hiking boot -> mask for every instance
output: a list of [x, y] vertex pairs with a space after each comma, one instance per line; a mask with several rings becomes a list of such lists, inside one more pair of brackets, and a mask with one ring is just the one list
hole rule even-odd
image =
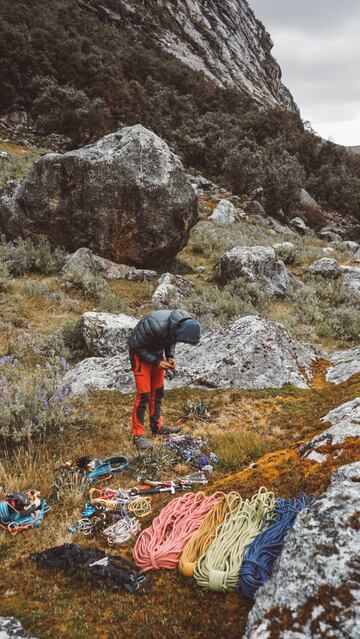
[[134, 437], [133, 441], [138, 452], [144, 452], [148, 450], [153, 448], [152, 444], [151, 443], [147, 438], [147, 437], [143, 435], [141, 436]]
[[154, 429], [153, 434], [155, 436], [166, 436], [176, 434], [180, 432], [182, 430], [178, 427], [173, 427], [166, 425], [165, 425], [160, 428], [159, 428], [155, 431]]

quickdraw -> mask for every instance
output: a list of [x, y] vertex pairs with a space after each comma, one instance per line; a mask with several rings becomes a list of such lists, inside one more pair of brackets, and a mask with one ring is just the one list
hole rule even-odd
[[213, 465], [218, 463], [219, 461], [218, 457], [212, 451], [208, 456], [204, 454], [202, 449], [205, 447], [205, 443], [201, 437], [195, 438], [188, 435], [173, 435], [168, 438], [164, 445], [181, 457], [185, 461], [192, 464], [199, 469], [211, 473], [213, 470]]
[[140, 524], [138, 520], [132, 517], [125, 516], [125, 517], [109, 527], [103, 530], [102, 534], [107, 538], [109, 545], [115, 545], [113, 544], [122, 545], [128, 541], [139, 532], [141, 528]]

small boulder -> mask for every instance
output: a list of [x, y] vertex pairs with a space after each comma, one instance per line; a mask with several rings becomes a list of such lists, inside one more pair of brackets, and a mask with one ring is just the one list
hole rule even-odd
[[0, 150], [0, 160], [4, 160], [6, 161], [10, 159], [10, 158], [9, 154], [5, 151], [4, 150]]
[[349, 241], [346, 241], [336, 242], [336, 248], [340, 249], [344, 249], [350, 253], [351, 254], [355, 254], [360, 250], [360, 246], [358, 242], [347, 240]]
[[299, 190], [297, 206], [301, 208], [302, 207], [310, 207], [312, 208], [321, 210], [321, 208], [314, 198], [303, 188]]
[[277, 257], [282, 260], [286, 264], [292, 263], [293, 260], [296, 253], [296, 247], [292, 242], [288, 242], [284, 241], [286, 242], [276, 243], [271, 246], [275, 251]]
[[340, 384], [347, 380], [355, 374], [360, 373], [360, 348], [356, 347], [355, 348], [335, 353], [330, 358], [332, 366], [327, 369], [326, 376], [326, 381], [336, 384]]
[[131, 392], [134, 388], [133, 375], [130, 360], [128, 354], [124, 352], [123, 354], [111, 358], [97, 357], [88, 358], [82, 361], [65, 374], [61, 385], [74, 395], [83, 395], [95, 391], [116, 391], [126, 394]]
[[0, 639], [34, 639], [34, 635], [27, 632], [19, 621], [13, 617], [0, 617]]
[[312, 263], [307, 269], [308, 272], [314, 275], [318, 275], [325, 278], [336, 278], [339, 274], [339, 268], [336, 260], [328, 257], [324, 257]]
[[257, 215], [261, 217], [266, 217], [266, 211], [262, 204], [258, 201], [256, 200], [252, 200], [248, 202], [247, 202], [245, 206], [245, 210], [247, 214]]
[[302, 218], [298, 216], [297, 216], [292, 219], [291, 219], [289, 223], [292, 228], [296, 231], [302, 235], [303, 235], [307, 234], [310, 230]]
[[197, 196], [180, 160], [170, 149], [166, 143], [151, 131], [138, 124], [120, 130], [104, 137], [94, 144], [62, 154], [52, 153], [43, 156], [19, 185], [11, 200], [0, 198], [0, 230], [8, 236], [16, 236], [30, 232], [47, 235], [58, 244], [70, 251], [86, 246], [97, 254], [117, 262], [132, 264], [138, 267], [160, 264], [177, 254], [187, 243], [190, 231], [198, 219]]
[[94, 274], [98, 274], [107, 279], [113, 279], [139, 281], [149, 281], [157, 277], [156, 271], [144, 269], [137, 269], [124, 264], [118, 264], [94, 254], [90, 249], [82, 247], [75, 252], [67, 256], [65, 263], [62, 269], [62, 274], [65, 276], [75, 270], [88, 271]]
[[236, 214], [236, 210], [234, 204], [228, 200], [222, 199], [218, 204], [208, 219], [218, 224], [234, 224], [237, 220]]
[[325, 227], [320, 230], [318, 234], [321, 239], [331, 242], [338, 242], [342, 240], [342, 238], [338, 231], [334, 229], [331, 227]]
[[194, 285], [188, 280], [177, 275], [174, 275], [170, 273], [165, 273], [158, 279], [158, 286], [152, 296], [152, 302], [167, 306], [179, 306], [184, 300], [190, 296], [194, 289]]
[[326, 255], [332, 255], [335, 251], [336, 250], [332, 247], [324, 247], [322, 250], [322, 252]]
[[116, 315], [108, 313], [96, 312], [85, 312], [82, 317], [82, 327], [84, 339], [90, 354], [94, 356], [107, 357], [114, 356], [128, 351], [127, 339], [130, 330], [134, 328], [138, 321], [133, 317], [123, 314]]
[[243, 639], [311, 639], [331, 638], [336, 639], [354, 639], [359, 637], [359, 620], [357, 564], [360, 551], [360, 540], [358, 528], [360, 461], [336, 470], [329, 487], [312, 505], [297, 516], [293, 528], [287, 533], [282, 553], [275, 563], [271, 576], [257, 594], [254, 606], [250, 612], [245, 633]]
[[292, 283], [292, 279], [283, 262], [277, 258], [273, 248], [260, 246], [246, 247], [237, 246], [223, 254], [219, 262], [219, 274], [220, 280], [224, 283], [229, 282], [235, 278], [242, 277], [250, 283], [259, 284], [264, 294], [269, 297], [278, 296], [284, 296], [288, 293]]
[[360, 267], [340, 266], [340, 270], [343, 275], [342, 283], [341, 288], [341, 292], [348, 297], [355, 301], [360, 300]]

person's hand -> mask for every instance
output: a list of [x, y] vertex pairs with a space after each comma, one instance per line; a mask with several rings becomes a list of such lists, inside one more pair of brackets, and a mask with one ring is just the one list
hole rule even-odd
[[162, 360], [161, 360], [158, 365], [159, 368], [164, 370], [168, 370], [168, 369], [172, 368], [169, 362]]
[[174, 359], [172, 358], [168, 358], [168, 360], [167, 360], [171, 367], [171, 368], [176, 369], [176, 363]]

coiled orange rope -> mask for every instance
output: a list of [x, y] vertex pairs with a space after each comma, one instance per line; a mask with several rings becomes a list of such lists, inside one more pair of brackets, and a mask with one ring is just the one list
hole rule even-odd
[[207, 515], [198, 529], [189, 540], [185, 546], [179, 560], [179, 570], [186, 576], [192, 577], [194, 572], [197, 561], [205, 554], [216, 536], [218, 528], [223, 522], [228, 512], [237, 506], [241, 500], [240, 494], [234, 492], [227, 494], [223, 494], [223, 496]]

